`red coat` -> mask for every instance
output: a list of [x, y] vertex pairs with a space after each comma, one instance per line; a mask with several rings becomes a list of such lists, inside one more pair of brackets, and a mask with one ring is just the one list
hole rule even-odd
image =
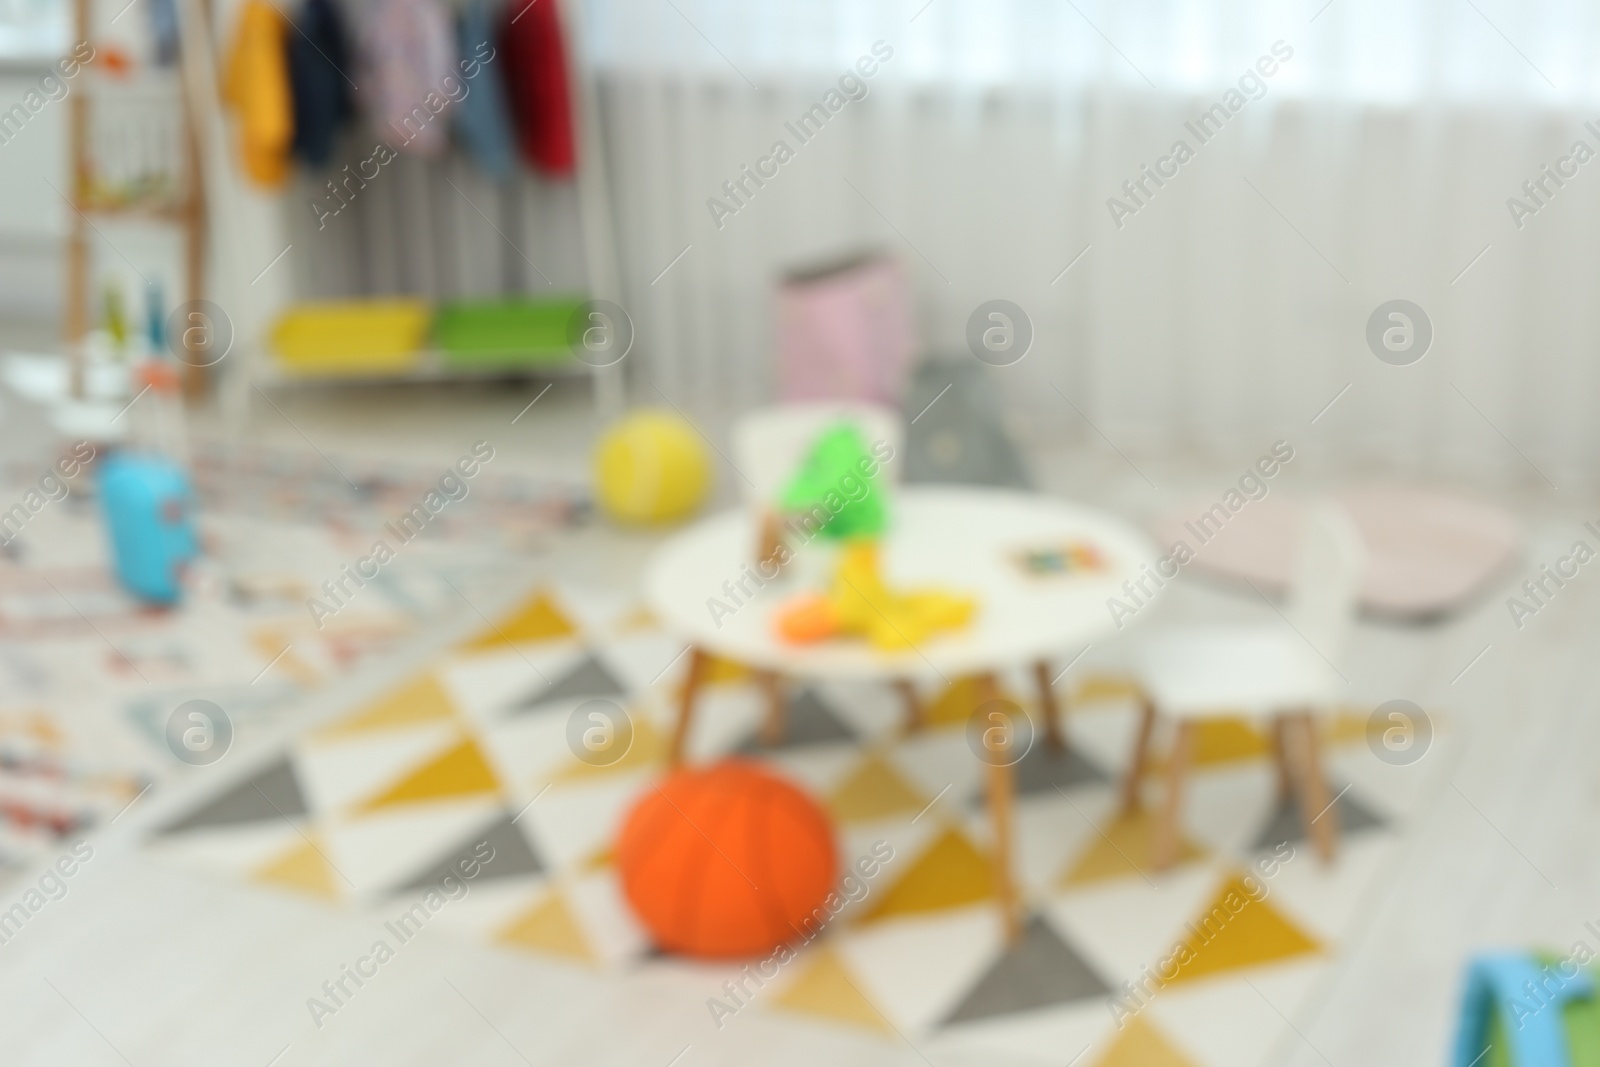
[[557, 0], [511, 0], [506, 6], [500, 37], [504, 65], [503, 72], [519, 145], [524, 159], [549, 176], [564, 177], [572, 175], [576, 163], [572, 109], [566, 57]]

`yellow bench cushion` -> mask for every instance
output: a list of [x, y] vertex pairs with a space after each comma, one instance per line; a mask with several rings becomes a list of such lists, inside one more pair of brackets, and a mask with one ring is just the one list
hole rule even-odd
[[273, 331], [273, 347], [281, 363], [299, 373], [393, 372], [411, 369], [427, 342], [432, 319], [431, 304], [420, 300], [373, 300], [307, 303], [294, 306], [281, 317]]

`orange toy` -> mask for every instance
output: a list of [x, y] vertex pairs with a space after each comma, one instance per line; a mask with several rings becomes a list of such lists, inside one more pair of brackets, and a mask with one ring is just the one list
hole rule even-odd
[[839, 612], [831, 599], [821, 594], [807, 594], [798, 597], [781, 608], [776, 618], [776, 626], [781, 639], [794, 644], [808, 644], [832, 638], [841, 632], [842, 622]]
[[626, 818], [614, 849], [625, 896], [662, 949], [710, 958], [757, 956], [813, 931], [804, 925], [829, 894], [838, 867], [831, 825], [818, 805], [800, 790], [745, 760], [728, 760], [710, 767], [678, 771], [647, 792]]

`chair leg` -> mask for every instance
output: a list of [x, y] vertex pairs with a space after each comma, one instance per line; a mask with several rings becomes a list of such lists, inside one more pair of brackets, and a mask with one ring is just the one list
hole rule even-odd
[[678, 715], [668, 752], [668, 764], [674, 768], [681, 765], [697, 696], [706, 675], [710, 660], [708, 655], [697, 647], [692, 647], [687, 673], [680, 696]]
[[1039, 695], [1040, 705], [1045, 721], [1046, 739], [1051, 748], [1057, 751], [1063, 751], [1066, 746], [1062, 721], [1063, 712], [1053, 687], [1049, 663], [1045, 660], [1039, 660], [1034, 665], [1034, 673]]
[[1178, 840], [1178, 825], [1184, 785], [1193, 748], [1196, 730], [1193, 722], [1185, 720], [1178, 723], [1167, 766], [1167, 791], [1156, 828], [1152, 852], [1152, 867], [1158, 871], [1166, 870], [1176, 860]]
[[1321, 762], [1315, 719], [1310, 713], [1296, 716], [1300, 734], [1299, 757], [1300, 812], [1304, 831], [1324, 862], [1331, 862], [1335, 857], [1337, 845], [1338, 819], [1327, 790], [1327, 782]]
[[770, 564], [775, 567], [781, 569], [780, 559], [785, 548], [779, 516], [769, 509], [762, 515], [757, 556], [757, 564]]
[[766, 715], [761, 734], [761, 742], [763, 746], [772, 747], [781, 743], [785, 735], [786, 711], [785, 689], [782, 678], [777, 672], [763, 671], [758, 673], [758, 680], [766, 699]]
[[1276, 775], [1277, 800], [1281, 804], [1290, 798], [1293, 787], [1293, 781], [1291, 773], [1291, 760], [1287, 745], [1285, 716], [1277, 715], [1272, 718], [1270, 725], [1270, 735]]
[[[1011, 865], [1013, 830], [1014, 771], [1012, 766], [1002, 760], [986, 766], [987, 797], [994, 831], [993, 872], [997, 901], [1001, 910], [1004, 934], [1008, 944], [1015, 944], [1022, 934], [1018, 895]], [[999, 691], [998, 682], [992, 673], [978, 677], [977, 696], [979, 705], [996, 698]]]
[[1148, 761], [1148, 751], [1156, 717], [1156, 707], [1148, 695], [1141, 698], [1140, 720], [1134, 746], [1121, 788], [1121, 814], [1130, 814], [1141, 807], [1141, 783]]
[[902, 698], [904, 706], [904, 733], [909, 736], [918, 732], [925, 726], [923, 705], [914, 683], [908, 679], [897, 679], [895, 685]]

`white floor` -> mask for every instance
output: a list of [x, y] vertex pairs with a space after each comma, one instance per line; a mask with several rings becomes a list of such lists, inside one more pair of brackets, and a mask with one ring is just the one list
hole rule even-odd
[[[873, 1064], [934, 1062], [910, 1047], [767, 1019], [741, 1020], [706, 1042], [702, 1004], [642, 981], [619, 996], [565, 969], [431, 935], [420, 939], [319, 1030], [309, 1025], [305, 999], [372, 940], [362, 921], [272, 893], [196, 880], [155, 864], [133, 848], [133, 837], [167, 802], [150, 801], [95, 842], [96, 854], [21, 934], [0, 947], [0, 1044], [5, 1064], [91, 1065], [504, 1064]], [[1530, 548], [1502, 589], [1459, 618], [1426, 629], [1364, 623], [1346, 669], [1366, 703], [1403, 696], [1441, 714], [1460, 742], [1412, 767], [1432, 796], [1412, 829], [1409, 849], [1343, 959], [1315, 1012], [1283, 1023], [1273, 1063], [1408, 1066], [1445, 1062], [1462, 960], [1473, 951], [1494, 946], [1569, 948], [1579, 938], [1600, 949], [1584, 921], [1600, 922], [1600, 782], [1590, 755], [1600, 750], [1600, 663], [1586, 638], [1600, 608], [1600, 578], [1584, 572], [1518, 632], [1504, 606], [1510, 588], [1570, 546], [1600, 503], [1534, 495], [1500, 494], [1530, 526]], [[249, 435], [286, 444], [309, 441], [330, 454], [362, 452], [447, 462], [480, 436], [525, 470], [583, 478], [595, 430], [585, 389], [559, 385], [519, 417], [540, 387], [280, 395], [278, 411], [258, 402]], [[1040, 485], [1144, 520], [1193, 493], [1219, 495], [1255, 455], [1206, 460], [1135, 456], [1139, 471], [1117, 453], [1091, 442], [1031, 450]], [[572, 538], [534, 566], [596, 583], [630, 584], [653, 538], [605, 530]], [[1259, 601], [1185, 581], [1139, 624], [1221, 613], [1273, 618]], [[1313, 490], [1312, 471], [1333, 466], [1310, 455], [1274, 484], [1273, 492]], [[1122, 652], [1114, 646], [1090, 654], [1113, 662]]]

